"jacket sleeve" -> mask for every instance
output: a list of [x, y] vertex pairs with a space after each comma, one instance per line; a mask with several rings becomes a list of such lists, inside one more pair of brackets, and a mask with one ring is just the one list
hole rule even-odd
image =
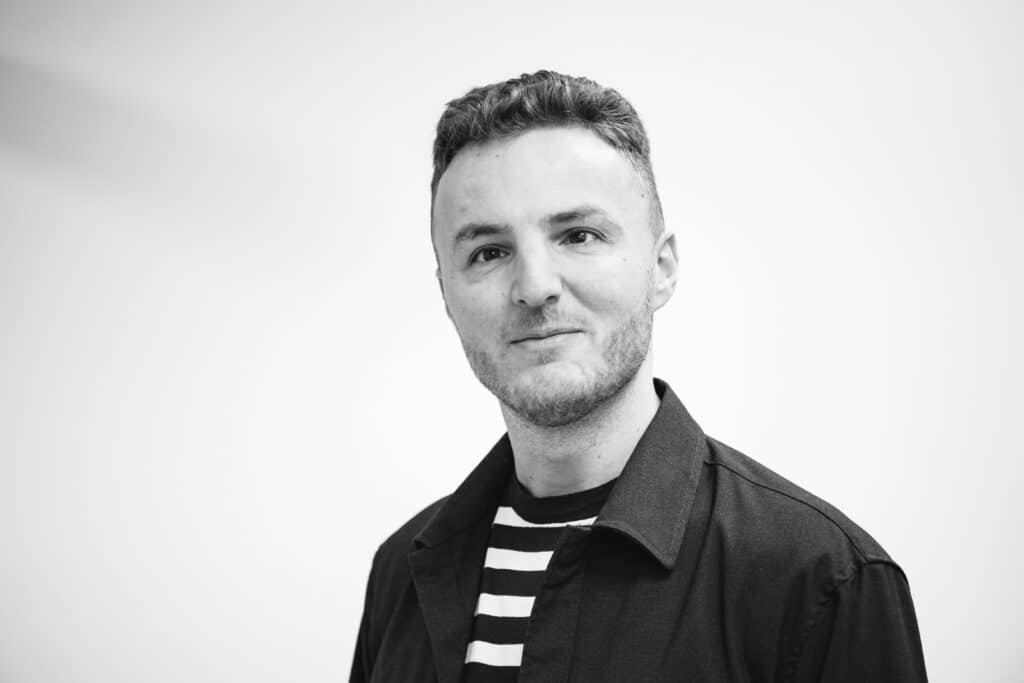
[[373, 607], [373, 599], [377, 560], [375, 556], [367, 583], [363, 611], [357, 638], [350, 677], [350, 683], [368, 683], [371, 679], [377, 649], [371, 645], [371, 635]]
[[927, 680], [918, 627], [908, 584], [902, 570], [896, 565], [887, 561], [865, 563], [857, 573], [841, 583], [824, 601], [809, 630], [793, 681], [821, 683], [922, 683]]

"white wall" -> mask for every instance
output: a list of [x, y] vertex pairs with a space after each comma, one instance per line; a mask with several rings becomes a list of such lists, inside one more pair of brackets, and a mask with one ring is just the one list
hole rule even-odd
[[474, 3], [242, 3], [7, 0], [0, 8], [0, 647], [0, 680], [9, 683], [346, 680], [369, 560], [376, 544], [410, 514], [452, 488], [502, 432], [497, 408], [468, 370], [436, 289], [427, 223], [431, 131], [444, 102], [477, 85], [545, 67], [591, 76], [624, 92], [646, 118], [669, 225], [680, 234], [684, 273], [677, 297], [656, 321], [656, 366], [707, 430], [837, 505], [876, 536], [910, 575], [932, 681], [1007, 681], [1019, 675], [1021, 472], [1022, 336], [1022, 10], [1013, 2], [768, 3], [506, 3], [503, 11]]

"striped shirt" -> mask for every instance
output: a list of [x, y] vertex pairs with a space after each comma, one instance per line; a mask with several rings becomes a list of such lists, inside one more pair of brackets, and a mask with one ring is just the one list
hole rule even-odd
[[470, 641], [467, 647], [463, 683], [493, 683], [517, 680], [528, 622], [535, 598], [540, 591], [548, 563], [566, 525], [592, 525], [615, 480], [595, 488], [566, 495], [543, 498], [532, 497], [513, 476], [494, 518], [488, 543]]

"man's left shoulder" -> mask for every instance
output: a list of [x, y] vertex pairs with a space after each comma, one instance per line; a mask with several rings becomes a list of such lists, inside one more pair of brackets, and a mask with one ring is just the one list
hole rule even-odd
[[826, 557], [834, 563], [833, 570], [843, 573], [870, 563], [894, 564], [892, 558], [873, 537], [834, 506], [790, 481], [747, 455], [709, 436], [705, 465], [716, 470], [716, 493], [727, 517], [732, 521], [730, 532], [736, 535], [737, 541], [749, 544], [755, 548], [760, 544], [765, 553], [773, 551], [793, 554], [795, 560], [802, 555], [804, 560]]

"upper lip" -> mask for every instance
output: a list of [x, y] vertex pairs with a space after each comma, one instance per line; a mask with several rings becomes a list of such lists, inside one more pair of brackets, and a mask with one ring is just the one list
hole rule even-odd
[[562, 327], [556, 327], [554, 328], [545, 328], [531, 331], [526, 333], [522, 333], [518, 336], [512, 339], [512, 343], [536, 339], [542, 339], [561, 334], [577, 332], [580, 331], [576, 328]]

